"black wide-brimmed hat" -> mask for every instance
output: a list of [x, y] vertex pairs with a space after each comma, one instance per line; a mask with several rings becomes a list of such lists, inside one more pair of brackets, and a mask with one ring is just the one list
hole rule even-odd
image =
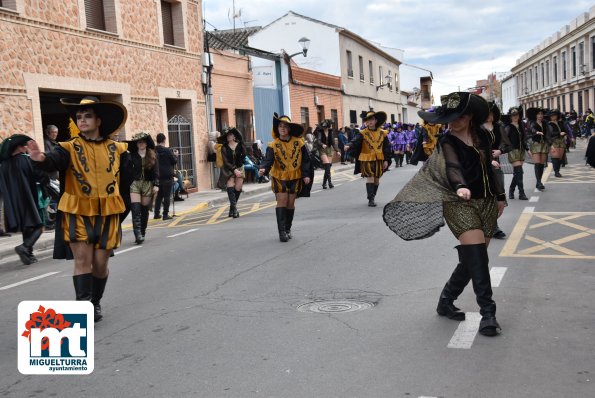
[[366, 121], [372, 118], [374, 118], [377, 120], [376, 127], [380, 127], [384, 125], [387, 119], [387, 115], [386, 112], [381, 111], [377, 112], [373, 111], [368, 111], [363, 119], [365, 121]]
[[301, 124], [291, 122], [290, 117], [285, 115], [280, 116], [276, 113], [274, 113], [273, 121], [272, 134], [272, 138], [279, 138], [278, 126], [281, 121], [289, 125], [290, 135], [296, 137], [300, 137], [303, 133], [304, 130]]
[[243, 137], [241, 133], [234, 127], [227, 127], [229, 128], [225, 128], [219, 137], [217, 137], [217, 141], [219, 144], [223, 144], [227, 143], [227, 137], [229, 134], [233, 134], [236, 141], [236, 142], [240, 143], [243, 142]]
[[481, 96], [467, 92], [454, 92], [447, 95], [441, 96], [441, 106], [434, 108], [432, 112], [428, 111], [418, 111], [419, 117], [425, 121], [432, 124], [447, 124], [465, 114], [473, 113], [473, 122], [477, 125], [483, 124], [489, 115], [489, 106], [487, 101]]
[[523, 111], [521, 107], [510, 107], [507, 113], [501, 115], [501, 121], [506, 125], [512, 123], [512, 116], [517, 115], [519, 116], [519, 120], [522, 119], [523, 115]]
[[559, 109], [552, 109], [547, 112], [547, 116], [548, 118], [552, 116], [557, 115], [558, 119], [560, 120], [562, 117], [562, 115]]
[[325, 128], [330, 128], [332, 127], [333, 121], [330, 119], [325, 119], [320, 123], [320, 127]]
[[20, 134], [15, 134], [3, 140], [0, 144], [0, 161], [6, 160], [11, 157], [12, 153], [16, 147], [26, 145], [28, 141], [32, 140], [32, 138], [26, 135]]
[[148, 150], [149, 149], [155, 149], [155, 144], [150, 134], [149, 134], [145, 132], [141, 132], [132, 136], [132, 138], [128, 141], [127, 142], [129, 151], [133, 152], [137, 152], [138, 150], [137, 143], [142, 140], [146, 142]]
[[493, 101], [489, 101], [488, 103], [489, 107], [489, 112], [492, 113], [493, 117], [493, 123], [495, 123], [499, 121], [501, 117], [501, 112], [497, 104]]
[[100, 101], [97, 97], [87, 96], [81, 99], [63, 98], [60, 101], [67, 111], [76, 125], [76, 114], [78, 110], [83, 109], [92, 108], [101, 120], [101, 124], [99, 128], [101, 136], [108, 137], [121, 129], [125, 123], [127, 118], [127, 111], [123, 104], [112, 101]]
[[526, 114], [527, 112], [527, 117], [528, 119], [533, 121], [536, 120], [536, 117], [538, 113], [546, 113], [544, 109], [542, 108], [535, 107], [533, 108], [528, 108]]

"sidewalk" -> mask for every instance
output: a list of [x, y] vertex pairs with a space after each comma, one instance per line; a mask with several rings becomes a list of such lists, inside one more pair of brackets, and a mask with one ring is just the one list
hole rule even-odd
[[[181, 215], [191, 212], [228, 203], [228, 198], [227, 193], [217, 189], [210, 189], [191, 194], [187, 197], [183, 195], [184, 201], [175, 202], [175, 215]], [[19, 257], [15, 253], [14, 248], [22, 243], [22, 238], [20, 233], [13, 233], [11, 237], [4, 237], [0, 238], [0, 266], [8, 265], [21, 264]], [[54, 237], [54, 231], [48, 231], [43, 233], [37, 242], [34, 247], [34, 253], [38, 259], [47, 258], [52, 256]], [[270, 183], [248, 183], [243, 186], [242, 199], [267, 192], [271, 192], [271, 187]], [[339, 163], [334, 163], [332, 169], [333, 173], [353, 169], [353, 164], [342, 165]], [[322, 181], [323, 171], [319, 169], [315, 173], [315, 183], [319, 183]], [[130, 215], [122, 224], [123, 231], [131, 228]], [[174, 214], [173, 209], [174, 202], [170, 206], [170, 214]], [[150, 213], [149, 228], [152, 222], [152, 217], [153, 213]]]

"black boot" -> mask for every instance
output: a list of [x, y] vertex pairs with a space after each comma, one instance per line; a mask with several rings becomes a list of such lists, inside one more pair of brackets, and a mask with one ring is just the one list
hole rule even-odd
[[102, 313], [100, 302], [104, 292], [108, 277], [102, 278], [98, 278], [93, 275], [92, 296], [91, 301], [94, 307], [94, 319], [96, 323], [101, 320], [103, 316]]
[[522, 166], [516, 166], [513, 171], [515, 180], [519, 191], [519, 200], [528, 200], [528, 198], [525, 193], [524, 191], [524, 187], [523, 176], [524, 172]]
[[235, 219], [235, 215], [237, 211], [236, 206], [237, 203], [235, 193], [235, 188], [233, 187], [229, 187], [228, 186], [227, 191], [229, 202], [229, 210], [228, 217], [234, 217]]
[[545, 188], [543, 185], [541, 180], [543, 175], [544, 169], [544, 165], [542, 164], [537, 164], [537, 162], [534, 166], [536, 179], [536, 188], [540, 190], [544, 190]]
[[399, 154], [399, 167], [403, 167], [404, 154]]
[[493, 236], [493, 238], [498, 239], [504, 239], [506, 238], [506, 234], [501, 230], [497, 223], [496, 224], [496, 230]]
[[91, 301], [92, 297], [93, 283], [93, 278], [91, 272], [86, 274], [74, 275], [73, 278], [73, 282], [77, 301]]
[[374, 186], [376, 186], [372, 183], [366, 183], [367, 196], [368, 202], [368, 206], [371, 207], [376, 207], [376, 203], [374, 201], [375, 196], [374, 191]]
[[146, 230], [148, 225], [149, 213], [149, 207], [147, 206], [141, 206], [141, 233], [143, 241], [144, 241], [146, 234]]
[[555, 174], [554, 174], [556, 178], [561, 178], [562, 176], [560, 173], [561, 161], [562, 163], [561, 159], [552, 159], [552, 163]]
[[234, 213], [233, 218], [238, 218], [240, 216], [238, 211], [237, 208], [237, 204], [242, 191], [240, 190], [241, 191], [234, 190], [235, 197], [236, 201], [236, 209]]
[[291, 232], [293, 217], [294, 217], [295, 209], [296, 208], [292, 209], [287, 208], [286, 210], [285, 229], [288, 239], [292, 238]]
[[455, 306], [454, 307], [454, 302], [463, 291], [470, 279], [469, 273], [466, 267], [465, 268], [460, 261], [448, 281], [445, 285], [441, 293], [436, 311], [440, 315], [456, 321], [461, 321], [465, 320], [465, 313]]
[[327, 179], [329, 188], [333, 190], [334, 186], [332, 183], [331, 178], [331, 171], [332, 163], [331, 165], [330, 163], [325, 165], [325, 174], [327, 174]]
[[288, 242], [289, 238], [287, 235], [286, 228], [286, 222], [287, 208], [285, 207], [277, 207], [276, 210], [277, 225], [278, 227], [279, 238], [281, 242]]
[[329, 174], [327, 170], [326, 164], [323, 165], [324, 170], [323, 181], [322, 187], [323, 189], [327, 189], [327, 182], [329, 175]]
[[521, 166], [515, 166], [513, 169], [513, 174], [511, 183], [509, 187], [509, 196], [508, 194], [509, 199], [515, 199], [514, 193], [515, 189], [517, 186], [517, 178], [518, 180], [517, 173], [517, 168]]
[[133, 232], [135, 236], [135, 244], [139, 244], [143, 243], [144, 239], [141, 232], [141, 221], [142, 217], [141, 212], [141, 203], [131, 203], [131, 213]]
[[463, 264], [467, 269], [470, 274], [477, 302], [480, 308], [480, 313], [482, 316], [479, 327], [479, 333], [486, 336], [494, 336], [499, 333], [500, 327], [496, 319], [496, 305], [492, 298], [492, 294], [491, 281], [489, 271], [489, 260], [487, 250], [487, 246], [485, 244], [457, 245], [458, 252]]

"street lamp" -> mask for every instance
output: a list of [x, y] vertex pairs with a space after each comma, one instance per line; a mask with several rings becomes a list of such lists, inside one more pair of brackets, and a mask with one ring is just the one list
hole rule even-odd
[[377, 91], [381, 88], [385, 86], [389, 87], [390, 89], [391, 85], [391, 82], [392, 78], [390, 74], [387, 74], [385, 77], [386, 83], [384, 83], [378, 86], [376, 86], [376, 89]]
[[301, 54], [303, 54], [304, 57], [307, 57], [307, 54], [310, 43], [310, 39], [309, 39], [305, 37], [300, 38], [298, 41], [302, 47], [302, 51], [300, 52], [295, 53], [288, 56], [288, 59], [290, 59], [295, 56]]

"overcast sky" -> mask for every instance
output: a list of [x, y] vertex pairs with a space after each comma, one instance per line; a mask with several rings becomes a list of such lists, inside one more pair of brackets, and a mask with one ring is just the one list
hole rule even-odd
[[[476, 80], [485, 79], [490, 72], [509, 72], [520, 56], [537, 45], [595, 4], [590, 0], [501, 0], [483, 1], [477, 0], [269, 0], [235, 0], [236, 13], [241, 8], [241, 19], [236, 19], [236, 27], [251, 26], [263, 26], [291, 11], [343, 27], [369, 40], [390, 47], [403, 49], [405, 56], [404, 62], [431, 70], [434, 78], [433, 91], [436, 103], [442, 94], [475, 86]], [[204, 0], [205, 19], [219, 30], [232, 28], [232, 0]], [[311, 47], [317, 45], [312, 37]], [[207, 25], [207, 29], [211, 30], [213, 26]]]

